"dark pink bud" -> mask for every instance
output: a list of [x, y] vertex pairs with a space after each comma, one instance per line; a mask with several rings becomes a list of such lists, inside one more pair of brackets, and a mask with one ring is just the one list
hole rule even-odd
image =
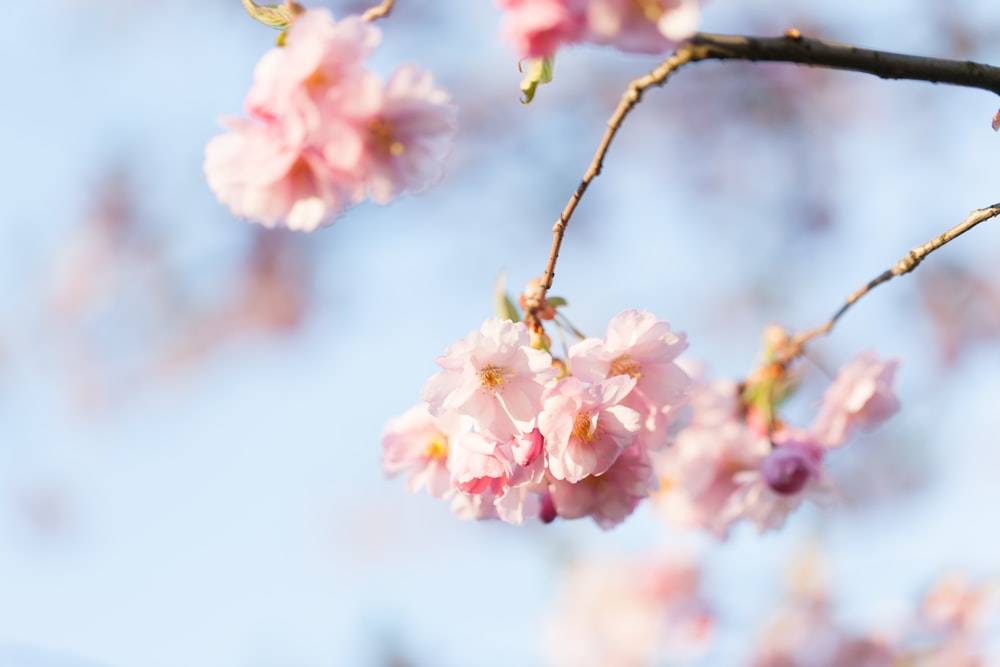
[[807, 452], [794, 447], [785, 447], [777, 446], [764, 460], [761, 465], [761, 472], [765, 481], [772, 490], [783, 495], [791, 495], [800, 492], [815, 474], [815, 463]]
[[539, 518], [542, 523], [549, 524], [558, 516], [550, 493], [546, 492], [541, 499], [539, 511]]

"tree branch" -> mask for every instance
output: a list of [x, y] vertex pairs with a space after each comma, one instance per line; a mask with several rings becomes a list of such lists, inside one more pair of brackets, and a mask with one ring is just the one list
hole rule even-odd
[[362, 20], [370, 22], [388, 16], [393, 7], [395, 0], [383, 0], [378, 5], [368, 8], [362, 15]]
[[878, 286], [896, 277], [911, 272], [931, 253], [981, 223], [1000, 215], [1000, 202], [982, 209], [975, 210], [962, 222], [928, 242], [914, 248], [893, 266], [850, 295], [838, 311], [824, 324], [793, 337], [781, 358], [776, 360], [782, 367], [802, 354], [805, 344], [817, 336], [828, 333], [854, 303]]
[[553, 228], [553, 241], [537, 299], [530, 299], [526, 304], [526, 321], [535, 326], [540, 326], [535, 315], [552, 283], [562, 241], [570, 219], [591, 182], [601, 173], [605, 156], [624, 119], [639, 102], [647, 89], [654, 86], [662, 86], [673, 72], [690, 63], [711, 60], [738, 60], [752, 62], [785, 62], [817, 67], [866, 73], [888, 79], [908, 79], [978, 88], [1000, 95], [1000, 68], [972, 62], [916, 56], [869, 49], [804, 37], [794, 28], [781, 37], [765, 38], [698, 33], [677, 48], [675, 52], [646, 75], [630, 82], [618, 105], [608, 122], [608, 127], [586, 172]]

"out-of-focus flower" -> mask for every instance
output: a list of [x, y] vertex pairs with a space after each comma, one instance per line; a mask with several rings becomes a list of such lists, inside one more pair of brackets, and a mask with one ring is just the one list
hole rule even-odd
[[508, 41], [519, 55], [526, 58], [536, 58], [552, 56], [561, 45], [575, 43], [581, 40], [586, 24], [586, 0], [498, 0], [498, 4], [506, 11], [501, 30], [502, 37]]
[[678, 42], [691, 36], [695, 32], [700, 17], [699, 0], [590, 0], [587, 7], [588, 40], [601, 44], [610, 44], [626, 52], [663, 53], [675, 46]]
[[400, 66], [385, 85], [363, 63], [380, 42], [380, 31], [355, 16], [335, 22], [327, 9], [319, 8], [296, 17], [282, 47], [273, 49], [260, 60], [245, 104], [252, 120], [230, 119], [223, 121], [232, 132], [212, 139], [206, 148], [205, 170], [209, 186], [234, 214], [270, 226], [284, 225], [292, 229], [310, 231], [327, 224], [348, 207], [361, 201], [367, 192], [375, 202], [384, 204], [402, 193], [420, 191], [439, 177], [454, 129], [454, 109], [446, 92], [434, 86], [431, 76], [411, 65]]
[[664, 53], [695, 32], [700, 17], [699, 0], [498, 0], [498, 4], [507, 11], [501, 30], [503, 36], [523, 58], [543, 58], [553, 56], [560, 46], [581, 42], [612, 45], [623, 51], [649, 53]]
[[898, 361], [880, 362], [873, 351], [866, 351], [853, 360], [839, 372], [834, 382], [825, 392], [812, 430], [826, 446], [831, 447], [843, 442], [853, 427], [866, 431], [873, 430], [899, 409], [900, 404], [893, 392], [892, 385]]
[[443, 426], [443, 420], [436, 419], [429, 413], [425, 404], [421, 403], [388, 422], [382, 439], [383, 451], [382, 464], [386, 473], [393, 476], [406, 473], [406, 490], [414, 494], [425, 486], [432, 497], [443, 499], [454, 494], [447, 462], [451, 449], [449, 431], [454, 435], [454, 430]]
[[637, 667], [658, 664], [681, 664], [682, 660], [694, 658], [706, 649], [713, 625], [711, 612], [698, 593], [699, 572], [693, 564], [676, 560], [623, 561], [574, 562], [567, 570], [555, 606], [546, 626], [545, 649], [551, 667]]

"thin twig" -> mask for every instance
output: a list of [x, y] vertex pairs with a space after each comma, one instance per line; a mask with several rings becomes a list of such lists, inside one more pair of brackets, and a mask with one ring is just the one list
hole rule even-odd
[[854, 303], [878, 286], [896, 277], [911, 272], [931, 253], [982, 222], [1000, 215], [1000, 203], [974, 211], [962, 222], [928, 242], [914, 248], [893, 266], [851, 294], [837, 312], [824, 324], [797, 335], [792, 338], [784, 353], [775, 363], [785, 365], [802, 354], [805, 344], [811, 340], [830, 331], [842, 315], [846, 313]]
[[[708, 60], [736, 60], [752, 62], [785, 62], [832, 69], [862, 72], [889, 79], [908, 79], [978, 88], [1000, 95], [1000, 68], [973, 62], [915, 56], [868, 49], [803, 37], [797, 30], [788, 30], [783, 37], [763, 38], [698, 33], [678, 47], [676, 51], [648, 74], [630, 82], [617, 107], [608, 122], [608, 127], [586, 172], [553, 228], [553, 242], [541, 284], [540, 299], [551, 287], [561, 245], [568, 223], [581, 199], [594, 178], [601, 173], [604, 159], [612, 141], [625, 118], [641, 99], [644, 92], [650, 87], [663, 85], [672, 73], [686, 64]], [[531, 300], [526, 305], [526, 321], [537, 325], [534, 315], [541, 303]]]
[[395, 0], [382, 0], [381, 3], [366, 10], [362, 15], [362, 19], [369, 22], [374, 21], [374, 20], [387, 17], [392, 10]]

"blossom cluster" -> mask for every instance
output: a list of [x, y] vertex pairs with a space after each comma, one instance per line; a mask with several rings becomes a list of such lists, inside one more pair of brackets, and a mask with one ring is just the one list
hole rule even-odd
[[501, 30], [503, 36], [521, 56], [528, 58], [552, 57], [560, 46], [582, 42], [613, 46], [626, 52], [663, 53], [694, 33], [700, 17], [699, 0], [497, 0], [499, 5], [506, 11]]
[[380, 43], [380, 30], [355, 15], [336, 22], [327, 9], [317, 7], [295, 17], [283, 40], [284, 46], [273, 48], [258, 62], [245, 105], [250, 118], [229, 118], [222, 121], [231, 132], [212, 139], [206, 147], [205, 170], [210, 188], [233, 213], [271, 227], [282, 225], [307, 232], [329, 223], [344, 210], [368, 197], [382, 205], [402, 193], [421, 190], [438, 178], [454, 131], [454, 109], [446, 92], [435, 86], [430, 75], [409, 64], [399, 67], [384, 84], [364, 63]]
[[891, 388], [898, 361], [881, 361], [869, 350], [847, 364], [824, 393], [814, 420], [809, 428], [792, 427], [777, 420], [768, 421], [757, 403], [746, 400], [754, 386], [741, 387], [729, 380], [698, 381], [690, 394], [691, 421], [678, 432], [670, 448], [654, 456], [654, 464], [660, 484], [653, 498], [658, 507], [671, 521], [683, 526], [699, 526], [723, 538], [735, 522], [746, 519], [762, 531], [782, 528], [787, 516], [806, 499], [822, 504], [834, 496], [834, 484], [822, 465], [828, 451], [843, 444], [853, 430], [872, 430], [900, 408]]
[[491, 318], [465, 338], [452, 344], [436, 361], [444, 369], [426, 382], [421, 394], [425, 402], [389, 423], [383, 441], [383, 465], [390, 474], [406, 473], [410, 492], [425, 487], [432, 496], [452, 500], [455, 512], [466, 518], [498, 518], [516, 525], [533, 516], [542, 519], [591, 517], [604, 529], [619, 524], [650, 493], [655, 483], [650, 453], [666, 445], [669, 426], [684, 398], [690, 380], [675, 361], [685, 348], [687, 339], [651, 314], [630, 310], [613, 317], [604, 339], [585, 338], [568, 349], [566, 362], [556, 362], [548, 352], [532, 347], [528, 328], [522, 323]]

